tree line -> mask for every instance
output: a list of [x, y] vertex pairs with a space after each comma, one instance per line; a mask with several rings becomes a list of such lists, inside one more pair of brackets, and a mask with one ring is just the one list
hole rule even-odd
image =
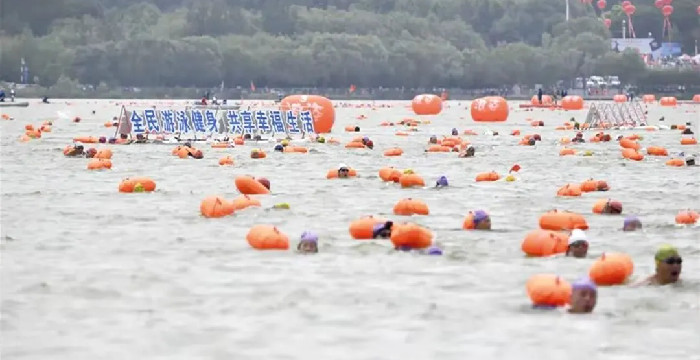
[[[647, 70], [638, 55], [632, 52], [612, 52], [609, 37], [617, 35], [624, 16], [617, 0], [610, 0], [604, 12], [584, 2], [571, 0], [571, 21], [565, 22], [564, 2], [560, 0], [156, 0], [145, 1], [124, 0], [4, 0], [1, 23], [0, 79], [19, 82], [21, 58], [26, 59], [31, 78], [43, 86], [52, 86], [62, 77], [97, 86], [150, 87], [216, 87], [223, 81], [227, 85], [284, 87], [303, 86], [334, 87], [445, 87], [476, 88], [540, 84], [551, 85], [560, 80], [570, 81], [577, 77], [593, 75], [618, 75], [623, 81], [634, 82], [663, 79]], [[688, 50], [700, 36], [700, 19], [691, 0], [675, 0], [671, 36]], [[662, 18], [652, 1], [636, 4], [634, 23], [637, 34], [660, 33]], [[700, 84], [700, 78], [692, 74], [677, 77], [689, 85]], [[605, 27], [601, 16], [612, 19], [611, 30]]]

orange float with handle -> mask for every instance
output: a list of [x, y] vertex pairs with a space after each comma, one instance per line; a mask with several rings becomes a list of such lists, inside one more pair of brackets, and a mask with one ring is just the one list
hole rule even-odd
[[680, 144], [683, 145], [695, 145], [697, 144], [697, 140], [695, 138], [691, 137], [685, 137], [680, 140]]
[[414, 215], [429, 215], [429, 209], [426, 203], [422, 201], [417, 199], [407, 198], [408, 199], [403, 199], [396, 203], [393, 209], [394, 214], [399, 215], [407, 216]]
[[235, 179], [235, 185], [238, 190], [244, 195], [265, 194], [269, 194], [270, 190], [254, 178], [251, 176], [245, 175], [243, 176], [237, 176]]
[[309, 150], [305, 147], [297, 146], [285, 146], [283, 152], [288, 153], [307, 153], [308, 151]]
[[94, 170], [111, 169], [112, 164], [110, 160], [106, 159], [97, 159], [93, 158], [88, 162], [87, 167], [88, 170]]
[[521, 244], [521, 249], [527, 256], [536, 257], [544, 257], [566, 252], [568, 245], [568, 237], [566, 234], [549, 230], [537, 229], [528, 233]]
[[432, 243], [433, 235], [429, 230], [416, 224], [410, 223], [404, 223], [400, 224], [394, 223], [391, 232], [391, 241], [396, 248], [400, 248], [421, 249], [429, 247]]
[[156, 183], [152, 179], [145, 177], [133, 177], [123, 179], [119, 185], [119, 191], [127, 193], [138, 192], [150, 192], [154, 191], [156, 187]]
[[687, 225], [691, 225], [697, 223], [698, 219], [700, 219], [700, 214], [697, 212], [690, 210], [684, 210], [686, 211], [681, 211], [675, 216], [675, 220], [676, 224]]
[[234, 208], [233, 203], [221, 197], [215, 196], [209, 196], [202, 201], [200, 205], [200, 212], [204, 217], [211, 218], [218, 218], [230, 215], [234, 213]]
[[480, 173], [476, 175], [475, 181], [479, 182], [486, 181], [496, 181], [500, 179], [500, 175], [494, 171], [490, 171], [492, 172]]
[[657, 156], [667, 156], [668, 152], [666, 148], [654, 146], [651, 146], [646, 149], [648, 155]]
[[248, 207], [255, 206], [260, 207], [262, 203], [258, 200], [251, 197], [247, 195], [240, 195], [240, 196], [232, 201], [232, 205], [235, 211], [242, 210]]
[[359, 148], [365, 148], [365, 145], [361, 142], [352, 141], [352, 142], [347, 143], [345, 146], [345, 148], [352, 148], [350, 149]]
[[268, 225], [256, 225], [251, 228], [246, 236], [246, 239], [251, 247], [258, 250], [288, 250], [289, 246], [289, 239], [287, 235], [279, 231], [276, 226]]
[[107, 149], [102, 149], [98, 150], [94, 157], [95, 158], [99, 159], [103, 159], [107, 160], [111, 159], [113, 154], [111, 150], [112, 149], [105, 148]]
[[558, 189], [557, 194], [557, 196], [566, 197], [577, 197], [582, 195], [582, 190], [579, 184], [568, 184]]
[[387, 149], [384, 153], [384, 156], [389, 156], [387, 157], [394, 156], [400, 156], [403, 154], [403, 150], [400, 148], [389, 148], [391, 149]]
[[220, 166], [233, 165], [234, 165], [234, 159], [230, 156], [226, 156], [219, 159], [218, 163]]
[[572, 212], [552, 210], [542, 215], [539, 220], [539, 224], [541, 229], [556, 231], [577, 229], [586, 230], [589, 228], [585, 219], [582, 215]]
[[448, 146], [438, 145], [432, 145], [425, 151], [428, 152], [451, 152], [452, 150], [452, 148]]
[[228, 148], [232, 147], [230, 143], [226, 142], [215, 142], [211, 144], [211, 148]]
[[75, 142], [86, 143], [98, 143], [99, 141], [100, 140], [96, 137], [90, 136], [82, 136], [78, 137], [76, 137], [72, 140]]
[[374, 226], [385, 223], [389, 220], [382, 218], [370, 216], [366, 216], [351, 222], [349, 228], [349, 232], [352, 238], [360, 240], [373, 239], [373, 234]]
[[[338, 178], [338, 169], [331, 169], [327, 171], [326, 178], [328, 179], [334, 179]], [[354, 168], [349, 168], [348, 177], [355, 177], [357, 176], [357, 172]]]
[[533, 305], [537, 306], [558, 307], [567, 305], [570, 301], [572, 290], [571, 284], [558, 276], [546, 274], [539, 274], [531, 277], [526, 284], [526, 291]]
[[627, 159], [635, 161], [640, 161], [644, 159], [644, 156], [636, 150], [631, 148], [623, 148], [622, 151], [622, 156]]
[[591, 266], [589, 270], [589, 278], [599, 286], [609, 286], [622, 284], [632, 275], [634, 266], [630, 257], [626, 254], [614, 253], [603, 253], [601, 257], [596, 260]]
[[560, 150], [559, 155], [561, 156], [574, 155], [576, 154], [576, 150], [574, 149], [568, 148], [564, 148]]
[[622, 148], [629, 149], [638, 150], [641, 148], [640, 144], [633, 140], [628, 138], [622, 138], [619, 142], [619, 143]]
[[407, 174], [405, 173], [400, 175], [399, 182], [402, 188], [417, 187], [424, 187], [425, 185], [424, 179], [420, 176], [416, 174], [412, 173]]
[[[401, 171], [392, 167], [384, 167], [379, 170], [379, 176], [383, 181], [388, 182], [393, 182], [398, 183], [400, 178], [402, 175]], [[337, 172], [336, 175], [337, 177]]]
[[671, 159], [667, 160], [665, 164], [668, 166], [681, 167], [682, 167], [686, 164], [685, 163], [682, 159], [674, 158], [675, 159]]

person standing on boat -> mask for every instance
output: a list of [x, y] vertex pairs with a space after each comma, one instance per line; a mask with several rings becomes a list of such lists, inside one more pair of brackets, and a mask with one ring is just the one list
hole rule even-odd
[[0, 87], [0, 102], [4, 102], [5, 100], [6, 95], [4, 89], [1, 89]]
[[15, 91], [14, 87], [10, 89], [10, 101], [13, 102], [15, 101]]

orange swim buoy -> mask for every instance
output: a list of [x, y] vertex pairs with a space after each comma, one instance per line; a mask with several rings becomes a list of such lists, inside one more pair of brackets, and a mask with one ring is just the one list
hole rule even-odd
[[372, 239], [374, 226], [386, 223], [387, 219], [370, 216], [366, 216], [351, 222], [349, 228], [349, 232], [352, 238], [360, 240], [361, 239]]
[[234, 208], [233, 203], [223, 198], [216, 196], [209, 196], [202, 201], [200, 205], [200, 211], [202, 215], [208, 218], [218, 218], [233, 214], [234, 212]]
[[566, 95], [562, 100], [561, 105], [562, 109], [567, 110], [579, 110], [583, 109], [584, 103], [584, 101], [582, 97], [577, 95]]
[[287, 250], [289, 247], [289, 240], [288, 236], [278, 230], [275, 226], [269, 225], [256, 225], [251, 228], [246, 236], [246, 239], [251, 247], [258, 250]]
[[211, 144], [211, 148], [229, 148], [233, 146], [227, 142], [215, 142]]
[[388, 149], [384, 152], [384, 156], [400, 156], [403, 154], [403, 150], [400, 148], [392, 148]]
[[88, 162], [87, 167], [88, 170], [96, 170], [107, 169], [111, 169], [112, 164], [110, 160], [106, 159], [97, 159], [93, 158]]
[[668, 154], [667, 150], [665, 148], [661, 147], [653, 146], [651, 146], [646, 149], [648, 155], [657, 156], [667, 156]]
[[260, 207], [262, 203], [258, 200], [250, 197], [251, 196], [245, 195], [240, 195], [240, 196], [232, 201], [232, 205], [235, 211], [242, 210], [248, 207], [255, 206]]
[[[328, 179], [334, 179], [338, 178], [338, 169], [331, 169], [327, 171], [326, 178]], [[357, 172], [354, 168], [349, 168], [348, 177], [355, 177], [357, 176]]]
[[664, 163], [668, 166], [681, 167], [685, 165], [685, 163], [682, 159], [674, 158], [675, 159], [670, 159]]
[[399, 182], [402, 188], [415, 187], [423, 187], [425, 186], [424, 179], [420, 176], [416, 174], [401, 174], [400, 179], [399, 177]]
[[559, 155], [562, 156], [570, 155], [574, 155], [576, 154], [576, 150], [574, 149], [568, 148], [564, 148], [560, 150]]
[[641, 145], [635, 141], [630, 139], [631, 138], [622, 138], [619, 142], [620, 146], [626, 149], [640, 150], [641, 146]]
[[558, 189], [557, 194], [557, 196], [566, 197], [577, 197], [582, 195], [582, 190], [579, 184], [568, 184]]
[[270, 190], [268, 189], [262, 184], [257, 180], [251, 176], [245, 175], [243, 176], [237, 176], [235, 179], [235, 185], [238, 190], [244, 195], [265, 194], [269, 194]]
[[379, 176], [383, 181], [388, 182], [393, 182], [398, 183], [400, 178], [402, 175], [401, 171], [392, 167], [384, 167], [379, 170]]
[[408, 223], [398, 224], [394, 223], [392, 227], [391, 236], [391, 241], [395, 247], [407, 247], [413, 249], [421, 249], [429, 247], [432, 243], [433, 234], [429, 230], [416, 224]]
[[255, 149], [251, 151], [250, 156], [253, 159], [261, 159], [266, 158], [266, 153], [263, 151], [259, 149]]
[[640, 161], [643, 160], [644, 156], [636, 150], [631, 148], [623, 148], [622, 151], [622, 156], [627, 159], [636, 161]]
[[696, 145], [698, 140], [692, 137], [685, 137], [680, 140], [680, 144], [683, 145]]
[[347, 143], [345, 146], [345, 148], [365, 148], [365, 145], [361, 142], [354, 141]]
[[428, 152], [451, 152], [452, 150], [452, 148], [448, 146], [438, 145], [432, 145], [425, 151]]
[[563, 306], [569, 303], [572, 292], [572, 285], [558, 276], [545, 274], [539, 274], [531, 277], [526, 284], [526, 290], [529, 297], [533, 304], [537, 306]]
[[[583, 192], [591, 192], [598, 191], [599, 189], [599, 183], [601, 182], [591, 179], [581, 182], [580, 189]], [[607, 188], [607, 183], [606, 186]]]
[[99, 139], [97, 137], [87, 136], [81, 136], [80, 137], [76, 137], [72, 140], [75, 142], [86, 143], [98, 143]]
[[589, 270], [589, 278], [599, 286], [604, 286], [619, 285], [625, 282], [628, 277], [633, 273], [633, 263], [630, 257], [626, 254], [614, 253], [603, 253], [601, 257], [596, 260], [591, 266]]
[[230, 165], [234, 165], [234, 159], [230, 156], [226, 156], [219, 159], [218, 164], [221, 166]]
[[687, 210], [685, 211], [681, 211], [676, 215], [675, 220], [676, 224], [688, 225], [695, 224], [700, 218], [700, 214], [697, 212], [691, 210]]
[[572, 212], [552, 210], [542, 215], [539, 220], [539, 224], [541, 229], [556, 231], [577, 229], [586, 230], [589, 228], [585, 219], [582, 215]]
[[393, 209], [394, 214], [407, 216], [414, 215], [429, 215], [429, 209], [426, 203], [422, 201], [417, 199], [407, 198], [408, 199], [403, 199], [396, 203]]
[[500, 179], [500, 175], [494, 171], [490, 171], [492, 172], [481, 173], [477, 174], [476, 178], [474, 179], [478, 182], [487, 181], [496, 181]]
[[568, 244], [568, 237], [566, 234], [549, 230], [537, 229], [528, 233], [521, 244], [522, 251], [527, 255], [533, 257], [543, 257], [566, 252]]
[[123, 179], [119, 185], [119, 191], [124, 193], [141, 192], [150, 192], [154, 191], [156, 187], [156, 183], [152, 179], [145, 177], [134, 177], [132, 178], [127, 178]]
[[284, 153], [307, 153], [308, 151], [309, 150], [305, 147], [297, 146], [288, 146], [284, 147]]
[[111, 149], [105, 148], [107, 149], [102, 149], [98, 150], [94, 157], [94, 158], [101, 159], [111, 159], [113, 154], [112, 153]]

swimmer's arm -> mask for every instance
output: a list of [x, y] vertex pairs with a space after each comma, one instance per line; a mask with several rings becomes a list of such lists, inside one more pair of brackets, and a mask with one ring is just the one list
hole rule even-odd
[[629, 286], [633, 287], [636, 287], [652, 285], [654, 282], [654, 275], [652, 275], [644, 279], [638, 281]]

